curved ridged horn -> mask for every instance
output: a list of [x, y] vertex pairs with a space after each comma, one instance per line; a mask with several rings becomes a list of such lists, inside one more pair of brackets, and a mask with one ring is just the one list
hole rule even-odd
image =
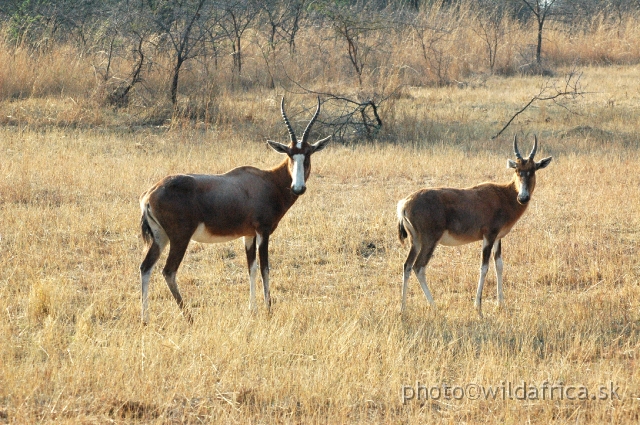
[[517, 159], [522, 160], [524, 160], [523, 159], [519, 151], [517, 144], [517, 136], [518, 135], [514, 136], [514, 140], [513, 144], [514, 148], [514, 152]]
[[290, 136], [291, 144], [294, 145], [297, 143], [297, 139], [290, 123], [286, 115], [284, 108], [284, 95], [281, 102], [281, 113], [288, 130]]
[[318, 101], [317, 108], [315, 113], [311, 120], [304, 131], [304, 132], [301, 140], [303, 144], [307, 139], [311, 128], [313, 124], [317, 118], [319, 114], [321, 105], [319, 95], [317, 99]]
[[534, 135], [534, 145], [529, 155], [529, 160], [533, 160], [536, 153], [538, 144], [537, 135]]

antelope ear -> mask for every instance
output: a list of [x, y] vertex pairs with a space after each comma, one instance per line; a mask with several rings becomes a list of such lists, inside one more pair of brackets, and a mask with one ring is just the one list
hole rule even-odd
[[552, 157], [547, 157], [538, 162], [535, 163], [535, 166], [536, 170], [544, 168], [547, 166], [548, 166], [552, 159]]
[[287, 156], [290, 152], [290, 151], [289, 147], [281, 143], [270, 140], [267, 140], [268, 145], [277, 152], [283, 154], [287, 154]]
[[315, 143], [311, 145], [313, 147], [313, 151], [314, 153], [323, 149], [324, 149], [330, 140], [332, 136], [329, 136], [325, 138], [321, 140], [320, 140]]
[[507, 168], [511, 168], [513, 169], [517, 168], [517, 163], [514, 161], [510, 159], [508, 159], [507, 162]]

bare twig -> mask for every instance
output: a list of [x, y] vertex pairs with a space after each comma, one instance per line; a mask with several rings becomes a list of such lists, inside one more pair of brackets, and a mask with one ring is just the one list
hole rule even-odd
[[305, 94], [312, 94], [320, 96], [324, 98], [323, 103], [331, 102], [335, 105], [331, 110], [330, 118], [324, 120], [320, 119], [317, 121], [327, 128], [330, 128], [334, 137], [340, 139], [344, 140], [352, 136], [363, 136], [368, 139], [373, 139], [379, 132], [383, 125], [383, 121], [378, 110], [382, 104], [397, 93], [402, 86], [401, 84], [395, 88], [389, 93], [385, 95], [380, 95], [376, 93], [370, 96], [358, 98], [346, 95], [323, 91], [314, 90], [304, 86], [299, 82], [294, 80], [288, 76], [288, 79]]
[[142, 82], [141, 72], [145, 59], [143, 48], [143, 45], [145, 41], [145, 35], [138, 35], [138, 42], [137, 46], [132, 52], [137, 55], [138, 59], [134, 68], [131, 73], [130, 80], [131, 81], [122, 83], [112, 90], [107, 97], [109, 103], [117, 107], [122, 107], [127, 105], [129, 101], [129, 94], [136, 84]]
[[582, 91], [580, 80], [582, 76], [582, 72], [571, 71], [565, 78], [564, 83], [560, 85], [555, 81], [548, 79], [543, 83], [538, 93], [526, 104], [512, 116], [500, 131], [491, 138], [494, 139], [500, 136], [516, 118], [528, 108], [536, 101], [552, 101], [556, 104], [566, 109], [566, 105], [559, 103], [558, 100], [570, 98], [574, 99], [583, 95], [587, 92]]

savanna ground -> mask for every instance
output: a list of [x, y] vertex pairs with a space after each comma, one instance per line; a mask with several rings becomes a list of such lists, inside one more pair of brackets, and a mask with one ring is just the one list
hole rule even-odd
[[[145, 251], [139, 231], [138, 195], [166, 174], [184, 172], [219, 173], [244, 163], [268, 168], [282, 159], [264, 144], [265, 137], [285, 141], [286, 130], [279, 117], [279, 93], [266, 91], [236, 99], [235, 109], [269, 123], [264, 134], [248, 138], [239, 125], [211, 131], [199, 128], [81, 129], [13, 125], [0, 128], [0, 315], [0, 422], [77, 422], [358, 423], [421, 422], [482, 423], [612, 423], [637, 422], [640, 412], [640, 274], [639, 111], [638, 66], [584, 69], [583, 84], [590, 93], [566, 109], [542, 102], [527, 110], [500, 139], [489, 139], [519, 107], [525, 104], [543, 81], [541, 77], [488, 78], [482, 86], [409, 89], [394, 102], [397, 143], [333, 144], [313, 157], [308, 190], [289, 211], [270, 241], [272, 312], [267, 314], [262, 302], [255, 316], [248, 311], [248, 278], [242, 241], [213, 245], [192, 243], [178, 275], [179, 287], [196, 320], [191, 327], [181, 315], [157, 268], [151, 280], [150, 325], [140, 325], [140, 289], [138, 268]], [[423, 186], [469, 186], [485, 180], [506, 181], [512, 178], [505, 161], [512, 156], [512, 134], [521, 134], [521, 151], [530, 150], [534, 132], [540, 139], [538, 158], [553, 155], [552, 165], [541, 171], [529, 210], [504, 241], [506, 309], [496, 310], [493, 266], [485, 288], [485, 318], [479, 319], [472, 306], [479, 269], [480, 244], [437, 248], [426, 275], [438, 307], [430, 308], [412, 276], [406, 316], [399, 313], [401, 270], [407, 249], [396, 240], [396, 201]], [[442, 396], [402, 403], [402, 392], [418, 384], [430, 387], [481, 385], [486, 386], [584, 386], [590, 391], [588, 400], [542, 399], [479, 398]], [[300, 105], [313, 106], [313, 96], [291, 96], [290, 113], [299, 132], [309, 117]], [[618, 391], [606, 400], [592, 399], [600, 384]], [[3, 109], [29, 106], [4, 103]]]

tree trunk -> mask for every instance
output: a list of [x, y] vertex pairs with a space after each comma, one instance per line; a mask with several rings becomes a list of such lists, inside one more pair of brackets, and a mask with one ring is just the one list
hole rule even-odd
[[239, 77], [241, 75], [242, 67], [241, 45], [241, 40], [240, 36], [237, 36], [236, 43], [237, 43], [236, 48], [237, 68], [238, 73]]
[[542, 39], [544, 20], [539, 20], [538, 23], [538, 35], [537, 40], [536, 57], [536, 61], [538, 65], [541, 65], [541, 55]]
[[173, 73], [171, 85], [171, 102], [175, 109], [177, 102], [177, 93], [180, 69], [183, 62], [183, 59], [180, 57], [178, 57], [176, 64], [174, 68]]

